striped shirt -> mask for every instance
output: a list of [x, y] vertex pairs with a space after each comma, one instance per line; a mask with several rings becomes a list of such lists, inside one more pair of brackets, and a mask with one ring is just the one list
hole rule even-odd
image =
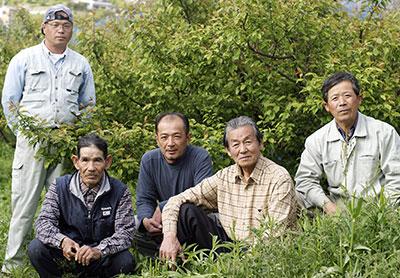
[[[237, 164], [232, 165], [221, 170], [211, 177], [204, 180], [194, 187], [188, 189], [182, 193], [171, 198], [165, 207], [162, 214], [163, 232], [177, 232], [177, 223], [180, 206], [184, 203], [192, 203], [205, 208], [218, 211], [220, 221], [224, 229], [232, 239], [243, 240], [252, 237], [252, 228], [259, 228], [263, 223], [267, 224], [271, 219], [279, 227], [295, 226], [297, 205], [293, 182], [288, 172], [282, 167], [262, 156], [260, 156], [252, 173], [247, 182], [244, 177], [240, 168]], [[275, 231], [280, 231], [283, 229], [278, 229]]]

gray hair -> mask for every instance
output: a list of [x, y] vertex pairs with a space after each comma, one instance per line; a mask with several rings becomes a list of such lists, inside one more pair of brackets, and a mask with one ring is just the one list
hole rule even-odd
[[244, 126], [251, 126], [253, 129], [258, 142], [261, 144], [262, 142], [263, 136], [259, 130], [254, 120], [247, 116], [239, 116], [239, 117], [232, 119], [227, 123], [224, 131], [223, 142], [225, 148], [228, 148], [229, 146], [227, 135], [230, 131], [238, 128]]

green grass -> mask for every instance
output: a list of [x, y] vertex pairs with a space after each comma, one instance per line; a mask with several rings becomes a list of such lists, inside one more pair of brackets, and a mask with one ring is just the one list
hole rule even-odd
[[[189, 276], [204, 277], [312, 277], [316, 278], [327, 277], [397, 277], [400, 270], [400, 215], [399, 210], [388, 205], [384, 198], [378, 198], [370, 201], [354, 200], [348, 203], [340, 215], [330, 217], [317, 213], [313, 219], [304, 216], [298, 222], [299, 226], [297, 230], [289, 233], [283, 237], [266, 240], [261, 238], [262, 231], [254, 231], [259, 243], [250, 248], [241, 243], [228, 244], [233, 251], [219, 256], [212, 251], [209, 256], [200, 251], [186, 252], [187, 260], [178, 266], [176, 271], [169, 270], [167, 266], [160, 261], [147, 259], [137, 255], [138, 263], [138, 271], [136, 276], [151, 277], [185, 277]], [[9, 146], [0, 145], [0, 234], [0, 263], [3, 262], [10, 215], [10, 187], [12, 152]], [[39, 277], [26, 260], [25, 265], [14, 271], [12, 277]]]

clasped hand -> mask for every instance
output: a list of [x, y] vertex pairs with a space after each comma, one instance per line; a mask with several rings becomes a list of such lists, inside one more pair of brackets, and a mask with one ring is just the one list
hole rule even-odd
[[158, 235], [162, 234], [162, 218], [161, 216], [162, 214], [160, 209], [158, 205], [157, 207], [152, 217], [153, 218], [144, 218], [143, 221], [143, 225], [147, 231], [148, 232], [153, 235]]
[[87, 266], [88, 265], [93, 261], [100, 259], [102, 255], [100, 250], [94, 247], [89, 247], [91, 246], [84, 245], [81, 247], [73, 240], [67, 237], [65, 237], [62, 242], [61, 247], [63, 252], [63, 256], [69, 261], [73, 259], [83, 266]]

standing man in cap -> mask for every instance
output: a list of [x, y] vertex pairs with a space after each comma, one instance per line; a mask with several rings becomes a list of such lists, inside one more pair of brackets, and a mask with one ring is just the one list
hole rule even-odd
[[73, 33], [73, 16], [71, 10], [63, 5], [57, 5], [48, 9], [45, 14], [41, 29], [44, 39], [40, 44], [20, 51], [11, 61], [6, 74], [2, 95], [2, 106], [9, 126], [14, 132], [17, 138], [16, 146], [12, 168], [12, 213], [9, 230], [7, 248], [1, 272], [9, 273], [13, 268], [22, 264], [23, 254], [23, 242], [30, 230], [44, 184], [48, 187], [55, 178], [61, 175], [62, 169], [61, 164], [46, 168], [44, 159], [35, 157], [39, 147], [39, 143], [32, 147], [25, 136], [20, 132], [17, 114], [22, 112], [45, 121], [49, 127], [58, 128], [60, 124], [74, 122], [82, 109], [95, 104], [95, 92], [93, 76], [90, 66], [86, 58], [67, 47]]

